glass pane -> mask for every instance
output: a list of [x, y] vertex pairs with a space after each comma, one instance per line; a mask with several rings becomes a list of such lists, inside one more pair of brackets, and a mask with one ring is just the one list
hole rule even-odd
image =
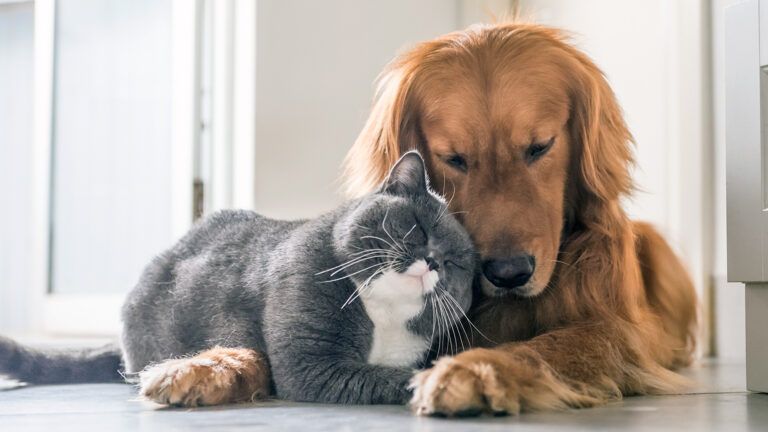
[[33, 3], [0, 4], [0, 182], [3, 186], [3, 204], [0, 213], [0, 305], [0, 328], [7, 332], [22, 327], [26, 322], [25, 308], [33, 280], [31, 271], [33, 260], [32, 235], [33, 225], [33, 180], [31, 174], [33, 166], [33, 49]]
[[58, 0], [57, 5], [55, 89], [53, 147], [51, 289], [57, 293], [105, 293], [124, 292], [135, 284], [143, 266], [171, 242], [170, 218], [171, 72], [171, 0]]

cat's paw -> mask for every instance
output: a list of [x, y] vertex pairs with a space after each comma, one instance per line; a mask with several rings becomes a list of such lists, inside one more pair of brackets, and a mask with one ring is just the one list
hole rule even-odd
[[168, 360], [148, 367], [139, 373], [140, 393], [143, 397], [160, 404], [192, 407], [202, 405], [213, 405], [259, 399], [267, 396], [269, 389], [269, 372], [265, 361], [255, 351], [244, 349], [214, 348], [189, 358]]

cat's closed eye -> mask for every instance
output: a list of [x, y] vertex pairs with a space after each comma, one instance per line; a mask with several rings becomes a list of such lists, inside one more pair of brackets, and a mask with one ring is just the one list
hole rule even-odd
[[452, 260], [445, 260], [444, 264], [448, 267], [454, 267], [463, 270], [468, 271], [468, 268], [465, 266], [456, 261]]

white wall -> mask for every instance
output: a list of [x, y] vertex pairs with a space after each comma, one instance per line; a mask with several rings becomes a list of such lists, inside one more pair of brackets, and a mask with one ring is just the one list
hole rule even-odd
[[25, 312], [30, 301], [28, 293], [32, 288], [32, 195], [33, 183], [30, 174], [33, 164], [33, 106], [33, 7], [31, 3], [0, 5], [0, 183], [3, 195], [0, 213], [0, 304], [14, 304], [14, 308], [4, 308], [0, 314], [0, 328], [4, 331], [18, 331], [27, 325]]
[[455, 29], [458, 23], [458, 2], [442, 0], [397, 0], [381, 1], [333, 0], [275, 0], [257, 2], [256, 173], [256, 210], [271, 216], [292, 218], [312, 216], [335, 207], [342, 198], [339, 192], [339, 168], [345, 154], [361, 129], [369, 110], [374, 90], [373, 81], [386, 63], [403, 47], [411, 43], [430, 38]]

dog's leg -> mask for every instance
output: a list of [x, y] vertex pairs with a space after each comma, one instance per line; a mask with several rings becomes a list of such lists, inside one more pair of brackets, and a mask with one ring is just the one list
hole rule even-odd
[[629, 334], [620, 331], [608, 324], [591, 323], [586, 325], [555, 330], [524, 342], [503, 344], [493, 349], [473, 349], [454, 356], [440, 358], [432, 368], [416, 375], [412, 382], [414, 394], [411, 404], [418, 414], [427, 415], [440, 414], [447, 415], [478, 414], [483, 412], [515, 414], [524, 411], [588, 407], [618, 398], [623, 394], [675, 392], [689, 384], [686, 379], [658, 365], [637, 349]]
[[140, 373], [140, 394], [156, 403], [183, 406], [213, 405], [246, 401], [265, 398], [269, 393], [269, 367], [264, 357], [259, 353], [251, 349], [214, 347], [192, 357], [168, 360], [148, 367]]

